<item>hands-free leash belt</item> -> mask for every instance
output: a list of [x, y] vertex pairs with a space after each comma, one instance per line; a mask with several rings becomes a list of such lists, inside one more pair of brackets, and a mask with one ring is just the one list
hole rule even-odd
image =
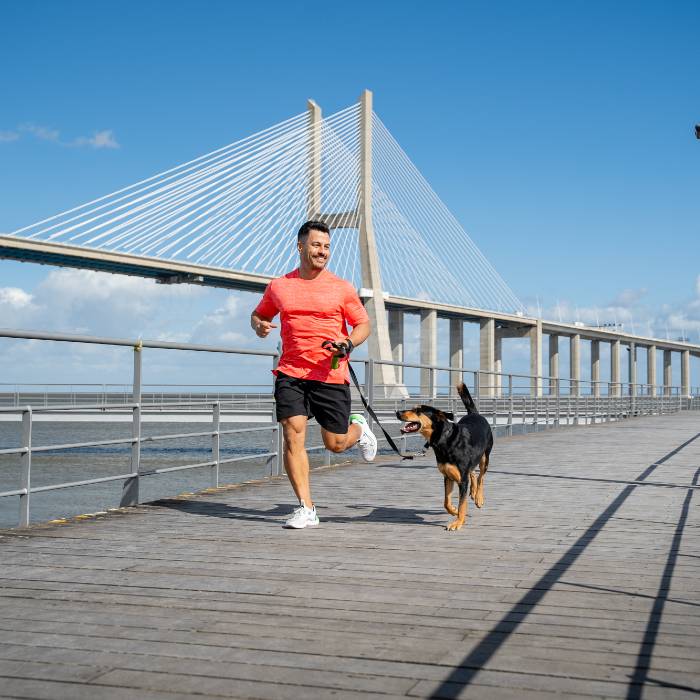
[[425, 455], [424, 451], [411, 454], [401, 452], [398, 448], [393, 439], [387, 432], [382, 425], [376, 414], [366, 399], [363, 393], [356, 375], [349, 361], [350, 348], [343, 343], [337, 344], [333, 341], [327, 340], [321, 345], [325, 349], [335, 348], [338, 352], [334, 356], [332, 367], [337, 368], [338, 364], [338, 358], [348, 357], [348, 367], [351, 378], [360, 396], [362, 402], [365, 408], [373, 419], [381, 429], [390, 447], [404, 460], [409, 460]]

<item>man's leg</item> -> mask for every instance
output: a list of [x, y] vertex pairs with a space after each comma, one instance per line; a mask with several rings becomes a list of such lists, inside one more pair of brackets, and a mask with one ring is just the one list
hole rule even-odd
[[333, 433], [324, 428], [320, 428], [324, 444], [327, 449], [335, 453], [339, 453], [344, 451], [355, 445], [359, 440], [362, 433], [362, 428], [358, 423], [353, 423], [348, 426], [348, 432], [344, 434]]
[[363, 458], [367, 461], [373, 461], [377, 451], [377, 442], [376, 438], [369, 428], [365, 419], [361, 414], [351, 414], [351, 398], [349, 386], [342, 384], [330, 384], [318, 382], [313, 382], [310, 388], [309, 397], [311, 411], [320, 425], [325, 447], [334, 453], [343, 452], [358, 443]]
[[306, 429], [308, 420], [306, 416], [299, 415], [279, 420], [283, 430], [284, 440], [283, 456], [285, 469], [298, 500], [303, 502], [309, 509], [313, 505], [310, 492], [308, 455], [305, 449], [305, 443]]

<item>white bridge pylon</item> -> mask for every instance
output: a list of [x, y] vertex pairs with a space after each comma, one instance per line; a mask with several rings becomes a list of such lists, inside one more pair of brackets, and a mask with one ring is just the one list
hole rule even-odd
[[[372, 94], [365, 90], [359, 102], [326, 117], [312, 101], [306, 111], [255, 134], [95, 200], [12, 232], [10, 238], [124, 255], [126, 259], [161, 260], [268, 277], [280, 276], [296, 266], [296, 229], [307, 218], [323, 218], [333, 230], [331, 270], [354, 283], [364, 297], [375, 329], [369, 351], [375, 359], [392, 360], [383, 295], [514, 314], [523, 310], [523, 306], [418, 171], [372, 109]], [[375, 383], [396, 386], [393, 367], [379, 365], [381, 374]]]

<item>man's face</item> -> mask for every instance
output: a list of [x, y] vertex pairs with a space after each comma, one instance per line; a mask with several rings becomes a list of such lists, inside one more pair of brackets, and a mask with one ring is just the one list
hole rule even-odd
[[298, 249], [300, 253], [301, 261], [314, 270], [322, 270], [326, 265], [330, 257], [330, 237], [327, 233], [312, 229], [309, 233], [305, 241], [298, 242]]

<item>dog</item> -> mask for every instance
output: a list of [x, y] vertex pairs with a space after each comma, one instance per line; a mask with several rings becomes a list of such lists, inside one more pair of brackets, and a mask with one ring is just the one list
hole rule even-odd
[[[412, 409], [396, 412], [397, 418], [405, 423], [400, 432], [405, 434], [420, 433], [426, 440], [426, 446], [432, 447], [436, 457], [438, 469], [443, 475], [445, 491], [444, 506], [447, 512], [457, 517], [445, 527], [450, 531], [457, 531], [463, 526], [467, 516], [468, 494], [479, 509], [484, 505], [484, 480], [489, 464], [489, 458], [493, 445], [493, 434], [488, 421], [480, 415], [466, 386], [462, 382], [456, 388], [468, 413], [455, 424], [453, 414], [425, 405], [416, 406]], [[459, 502], [456, 510], [452, 504], [451, 495], [456, 482], [459, 490]], [[479, 464], [479, 477], [474, 473]]]

